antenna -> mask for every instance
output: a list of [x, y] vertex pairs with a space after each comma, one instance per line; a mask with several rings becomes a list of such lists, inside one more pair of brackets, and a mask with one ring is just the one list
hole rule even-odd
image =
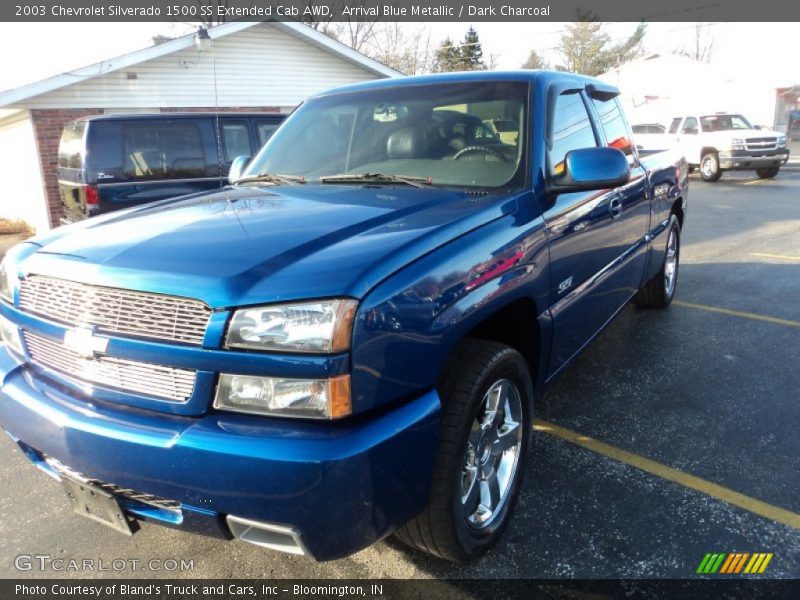
[[210, 51], [212, 60], [212, 68], [215, 116], [215, 132], [217, 152], [218, 172], [220, 180], [227, 174], [223, 174], [222, 168], [223, 164], [222, 159], [222, 145], [220, 119], [220, 111], [218, 95], [218, 88], [216, 64], [216, 53], [214, 52], [213, 41], [208, 30], [203, 26], [198, 26], [195, 36], [195, 44], [199, 52]]

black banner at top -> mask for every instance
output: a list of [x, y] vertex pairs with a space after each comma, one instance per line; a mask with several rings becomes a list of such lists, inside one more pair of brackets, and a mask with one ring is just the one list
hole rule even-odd
[[685, 21], [690, 22], [713, 21], [800, 21], [800, 3], [792, 0], [482, 0], [432, 0], [428, 2], [403, 0], [74, 0], [12, 0], [0, 4], [0, 21], [12, 22], [129, 21], [192, 21], [210, 23], [241, 20], [355, 21], [426, 22], [447, 22], [460, 21], [473, 23], [513, 21], [532, 22], [547, 21], [560, 22], [593, 19], [601, 21]]

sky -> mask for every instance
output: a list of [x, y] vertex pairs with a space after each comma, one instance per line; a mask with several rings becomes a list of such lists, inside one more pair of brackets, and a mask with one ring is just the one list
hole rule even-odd
[[[194, 24], [166, 22], [153, 23], [0, 23], [0, 55], [3, 65], [0, 71], [0, 90], [10, 89], [150, 45], [152, 36], [159, 34], [177, 36], [194, 30]], [[796, 60], [800, 38], [800, 23], [714, 23], [707, 26], [706, 33], [713, 41], [712, 63], [727, 74], [751, 78], [772, 87], [800, 84], [800, 61]], [[473, 23], [481, 39], [485, 58], [493, 54], [498, 69], [516, 69], [523, 63], [533, 48], [553, 64], [559, 63], [557, 47], [566, 23], [517, 23]], [[650, 23], [644, 45], [647, 53], [668, 52], [693, 44], [694, 23]], [[446, 37], [460, 41], [471, 22], [422, 24], [404, 24], [410, 29], [429, 26], [434, 45]], [[625, 39], [636, 27], [636, 23], [609, 23], [604, 27], [615, 42]], [[6, 57], [25, 57], [17, 61]]]

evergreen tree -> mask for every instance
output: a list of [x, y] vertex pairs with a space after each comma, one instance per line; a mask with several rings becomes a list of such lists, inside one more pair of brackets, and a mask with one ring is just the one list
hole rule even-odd
[[461, 55], [460, 48], [455, 45], [452, 40], [448, 37], [440, 43], [439, 47], [435, 53], [433, 70], [436, 72], [447, 72], [460, 70], [461, 60]]
[[642, 41], [646, 32], [646, 26], [643, 22], [639, 24], [634, 32], [627, 40], [612, 46], [610, 38], [603, 30], [603, 25], [584, 13], [584, 20], [573, 23], [567, 26], [559, 47], [563, 60], [557, 69], [593, 76], [599, 75], [619, 65], [634, 59], [642, 53]]
[[480, 42], [478, 34], [473, 27], [470, 27], [465, 36], [461, 46], [461, 61], [460, 70], [485, 70], [486, 66], [483, 59], [483, 53], [482, 46]]
[[521, 66], [522, 69], [547, 70], [550, 68], [549, 64], [540, 56], [536, 50], [531, 50], [529, 55], [525, 62]]

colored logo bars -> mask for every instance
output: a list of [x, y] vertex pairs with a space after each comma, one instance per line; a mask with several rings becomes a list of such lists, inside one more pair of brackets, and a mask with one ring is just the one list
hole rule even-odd
[[701, 574], [752, 574], [763, 573], [773, 556], [773, 553], [707, 553], [704, 557], [697, 569], [696, 573]]

